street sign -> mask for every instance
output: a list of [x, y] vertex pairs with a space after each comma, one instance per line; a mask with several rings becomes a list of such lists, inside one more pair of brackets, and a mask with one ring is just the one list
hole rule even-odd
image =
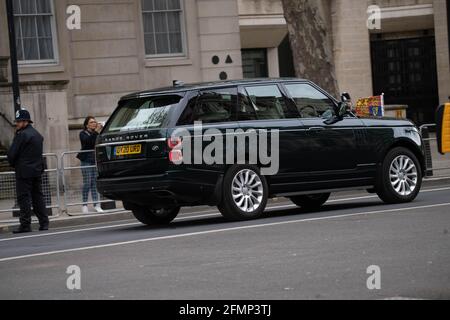
[[437, 132], [436, 132], [438, 144], [438, 149], [441, 154], [450, 153], [450, 103], [441, 106], [437, 109], [436, 116]]

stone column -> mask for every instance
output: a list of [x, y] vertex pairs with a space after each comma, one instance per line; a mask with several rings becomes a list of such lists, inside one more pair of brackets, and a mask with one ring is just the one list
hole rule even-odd
[[370, 38], [369, 31], [367, 27], [367, 1], [355, 0], [336, 0], [332, 2], [332, 19], [334, 48], [335, 66], [338, 83], [340, 91], [346, 91], [350, 93], [355, 101], [361, 97], [366, 97], [373, 94], [372, 78], [370, 44]]
[[268, 48], [267, 51], [268, 69], [268, 73], [269, 77], [274, 78], [278, 78], [280, 75], [279, 69], [279, 65], [278, 48], [276, 47], [274, 48]]
[[436, 50], [437, 68], [438, 76], [439, 98], [441, 104], [449, 101], [450, 91], [450, 66], [448, 38], [447, 10], [445, 0], [434, 0], [433, 3], [435, 28]]

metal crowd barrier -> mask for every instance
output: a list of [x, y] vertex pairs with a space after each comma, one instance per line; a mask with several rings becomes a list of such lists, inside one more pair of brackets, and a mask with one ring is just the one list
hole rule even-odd
[[[43, 154], [46, 167], [42, 177], [42, 188], [46, 205], [49, 215], [53, 215], [52, 209], [60, 209], [60, 198], [59, 171], [58, 162], [58, 156], [55, 154]], [[12, 212], [15, 217], [20, 210], [17, 203], [15, 172], [13, 171], [4, 171], [0, 173], [0, 213], [8, 212]], [[0, 156], [0, 161], [5, 164], [7, 161], [7, 156]]]
[[[426, 154], [426, 170], [428, 178], [433, 177], [435, 172], [449, 171], [449, 176], [439, 176], [439, 178], [450, 178], [450, 167], [434, 167], [433, 162], [432, 154], [431, 150], [437, 150], [437, 137], [431, 137], [430, 133], [431, 129], [435, 129], [437, 124], [425, 124], [420, 127], [420, 132], [422, 136], [424, 142]], [[430, 145], [434, 142], [436, 145], [432, 146]]]
[[[68, 208], [78, 206], [99, 204], [105, 210], [116, 209], [115, 202], [111, 200], [103, 198], [98, 192], [96, 186], [97, 169], [95, 165], [82, 165], [80, 161], [76, 156], [79, 154], [93, 154], [93, 151], [81, 151], [65, 152], [59, 157], [55, 154], [44, 154], [46, 168], [42, 177], [42, 187], [47, 209], [49, 215], [53, 215], [53, 209], [57, 209], [57, 215], [64, 211], [70, 215]], [[17, 203], [15, 172], [11, 170], [8, 165], [6, 156], [0, 156], [0, 213], [12, 213], [16, 218], [20, 210]], [[89, 186], [89, 192], [87, 200], [85, 199], [87, 190], [82, 191], [87, 183]], [[90, 210], [91, 213], [96, 211]]]
[[[91, 150], [86, 151], [74, 151], [62, 153], [60, 160], [60, 167], [63, 190], [64, 209], [65, 207], [66, 211], [68, 207], [99, 204], [105, 209], [114, 209], [116, 205], [104, 206], [107, 204], [113, 204], [112, 200], [102, 198], [102, 197], [98, 192], [96, 186], [97, 168], [95, 164], [82, 164], [77, 157], [78, 154], [91, 155], [95, 158], [95, 151]], [[83, 190], [86, 185], [89, 186], [89, 190]], [[86, 195], [87, 192], [87, 199], [83, 199]]]

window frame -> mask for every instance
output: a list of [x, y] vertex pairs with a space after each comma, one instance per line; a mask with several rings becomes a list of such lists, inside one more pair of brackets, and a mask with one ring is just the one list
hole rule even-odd
[[[247, 84], [243, 84], [238, 87], [238, 103], [237, 107], [239, 107], [240, 100], [239, 96], [242, 92], [248, 99], [250, 103], [254, 113], [256, 117], [256, 120], [249, 120], [252, 121], [280, 121], [294, 119], [300, 117], [299, 113], [296, 107], [291, 105], [290, 101], [290, 97], [286, 95], [284, 87], [279, 83], [273, 83], [269, 82], [267, 83]], [[248, 93], [247, 88], [250, 87], [267, 87], [269, 86], [273, 86], [277, 87], [281, 94], [282, 98], [289, 113], [286, 118], [274, 119], [263, 119], [259, 118], [258, 113], [255, 108], [255, 104]], [[241, 120], [237, 119], [238, 121], [242, 121]], [[244, 121], [250, 121], [248, 120], [243, 120]], [[236, 118], [238, 115], [236, 113]]]
[[[31, 60], [20, 60], [17, 58], [19, 67], [36, 66], [47, 66], [57, 65], [59, 62], [59, 55], [57, 33], [56, 20], [55, 5], [54, 0], [49, 0], [51, 13], [49, 14], [41, 14], [37, 13], [35, 14], [13, 14], [14, 18], [18, 17], [31, 16], [35, 17], [40, 16], [50, 16], [51, 31], [52, 37], [52, 41], [53, 53], [54, 57], [53, 59]], [[22, 36], [22, 25], [20, 22], [20, 33]], [[22, 52], [24, 51], [23, 44], [23, 39], [22, 42]], [[18, 32], [16, 29], [16, 33]], [[37, 34], [37, 28], [36, 31]]]
[[338, 103], [336, 99], [323, 89], [315, 84], [315, 83], [308, 81], [296, 81], [294, 82], [285, 82], [281, 83], [282, 88], [283, 86], [283, 91], [290, 103], [295, 108], [297, 113], [298, 113], [299, 118], [304, 119], [322, 119], [322, 117], [302, 117], [299, 109], [294, 99], [286, 86], [289, 85], [308, 85], [314, 89], [321, 93], [328, 98], [329, 98], [332, 103], [333, 107], [333, 111], [336, 115], [338, 112]]
[[225, 86], [227, 87], [222, 87], [208, 88], [191, 91], [194, 93], [191, 95], [189, 95], [188, 99], [181, 113], [177, 116], [176, 125], [178, 127], [190, 127], [194, 125], [197, 120], [194, 120], [193, 123], [187, 124], [180, 123], [180, 122], [186, 111], [189, 106], [189, 100], [195, 99], [194, 108], [195, 109], [203, 93], [205, 93], [223, 90], [232, 89], [236, 89], [236, 97], [234, 105], [231, 111], [230, 119], [228, 121], [216, 122], [202, 122], [203, 125], [207, 125], [226, 124], [232, 122], [237, 122], [237, 111], [239, 100], [239, 86]]
[[[258, 51], [263, 52], [264, 57], [265, 67], [264, 74], [261, 76], [250, 77], [246, 77], [245, 74], [243, 76], [244, 79], [266, 78], [270, 77], [269, 76], [269, 69], [268, 52], [268, 48], [244, 48], [242, 49], [241, 50], [242, 60], [243, 65], [242, 67], [244, 68], [244, 58], [245, 52], [256, 52]], [[244, 70], [243, 71], [244, 74]]]
[[[139, 0], [140, 17], [142, 34], [142, 39], [144, 54], [145, 59], [152, 60], [168, 58], [186, 58], [188, 49], [187, 48], [187, 30], [185, 14], [185, 0], [180, 0], [180, 10], [164, 10], [144, 11], [142, 5], [142, 0]], [[182, 47], [182, 53], [151, 54], [147, 54], [145, 46], [145, 41], [144, 18], [144, 13], [165, 12], [180, 12], [180, 28]]]

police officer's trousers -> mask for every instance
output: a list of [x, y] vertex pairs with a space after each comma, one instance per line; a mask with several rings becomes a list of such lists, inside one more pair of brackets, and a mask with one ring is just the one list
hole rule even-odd
[[31, 225], [31, 221], [32, 211], [31, 206], [33, 206], [33, 210], [38, 219], [41, 226], [48, 226], [49, 220], [47, 215], [43, 192], [42, 191], [42, 184], [41, 186], [42, 178], [40, 177], [36, 177], [34, 178], [16, 178], [16, 184], [17, 198], [20, 209], [20, 223], [23, 227], [27, 227]]

